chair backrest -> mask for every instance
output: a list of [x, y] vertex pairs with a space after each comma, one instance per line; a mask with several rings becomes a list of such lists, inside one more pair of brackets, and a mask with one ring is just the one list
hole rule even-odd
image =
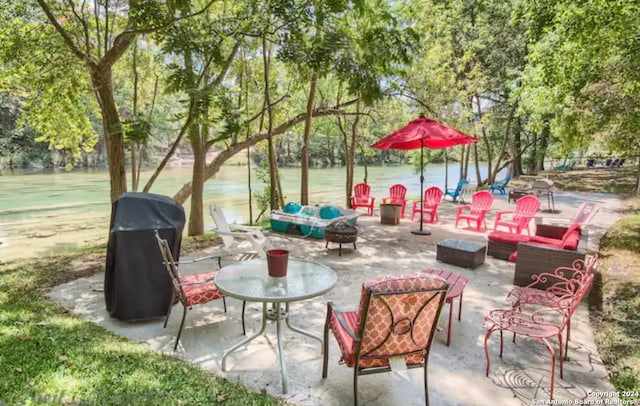
[[358, 336], [362, 338], [355, 344], [356, 364], [360, 367], [366, 367], [387, 365], [387, 359], [396, 356], [405, 356], [405, 362], [410, 365], [421, 364], [427, 355], [432, 342], [441, 309], [447, 293], [448, 283], [440, 277], [424, 273], [413, 273], [401, 275], [391, 275], [367, 281], [363, 284], [358, 317]]
[[435, 206], [439, 205], [442, 199], [444, 193], [441, 189], [435, 186], [433, 186], [426, 189], [424, 193], [424, 204], [423, 202], [424, 207], [431, 206]]
[[593, 218], [599, 209], [598, 205], [592, 202], [584, 202], [579, 207], [571, 220], [571, 224], [575, 224], [582, 225], [588, 224]]
[[475, 214], [483, 212], [490, 210], [494, 199], [493, 195], [489, 191], [483, 190], [474, 193], [472, 197], [470, 212]]
[[[216, 225], [217, 229], [223, 232], [231, 232], [230, 228], [222, 211], [214, 202], [209, 205], [210, 214]], [[226, 248], [231, 248], [234, 244], [234, 240], [233, 236], [220, 234], [223, 243]]]
[[552, 284], [544, 289], [544, 296], [541, 297], [536, 291], [530, 291], [531, 298], [521, 297], [520, 299], [528, 303], [535, 303], [541, 300], [544, 301], [544, 297], [553, 298], [560, 308], [569, 317], [573, 314], [588, 291], [595, 277], [594, 271], [597, 267], [598, 260], [597, 255], [592, 256], [588, 256], [585, 260], [579, 259], [574, 260], [571, 267], [557, 267], [553, 273], [541, 273], [533, 276], [533, 282], [525, 288], [533, 288], [537, 290], [540, 285], [546, 286], [550, 283]]
[[454, 192], [455, 197], [457, 197], [460, 193], [464, 184], [469, 184], [469, 180], [465, 179], [461, 179], [458, 183]]
[[364, 183], [359, 183], [354, 186], [354, 197], [359, 201], [365, 200], [364, 201], [368, 200], [368, 199], [370, 195], [370, 187], [368, 184]]
[[459, 195], [458, 201], [465, 203], [469, 203], [475, 191], [476, 187], [476, 186], [470, 183], [469, 183], [462, 185]]
[[407, 189], [404, 185], [400, 184], [395, 184], [390, 187], [389, 192], [389, 196], [391, 199], [404, 200], [406, 196]]
[[516, 221], [524, 220], [532, 218], [537, 212], [541, 206], [541, 202], [537, 196], [531, 195], [527, 195], [522, 197], [517, 200], [513, 216], [513, 220]]
[[511, 175], [509, 175], [505, 177], [505, 179], [499, 181], [495, 181], [492, 186], [492, 187], [503, 188], [507, 186], [511, 179], [512, 178]]
[[180, 277], [176, 263], [167, 240], [160, 237], [158, 232], [159, 231], [155, 230], [155, 237], [157, 241], [163, 260], [163, 262], [167, 271], [170, 276], [175, 294], [182, 299], [186, 297], [184, 292], [180, 284]]

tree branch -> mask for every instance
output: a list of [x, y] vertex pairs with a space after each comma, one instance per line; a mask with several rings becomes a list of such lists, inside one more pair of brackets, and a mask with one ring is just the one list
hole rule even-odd
[[91, 66], [95, 66], [96, 64], [94, 60], [88, 55], [81, 51], [79, 47], [75, 43], [68, 32], [63, 28], [57, 20], [44, 0], [37, 0], [38, 3], [50, 22], [56, 30], [62, 37], [64, 41], [71, 50], [76, 56], [87, 64]]
[[[209, 179], [219, 171], [222, 164], [239, 152], [266, 139], [268, 135], [268, 131], [262, 131], [236, 144], [229, 147], [216, 156], [212, 162], [207, 165], [205, 175], [205, 181]], [[284, 133], [292, 127], [304, 121], [306, 117], [306, 113], [301, 113], [276, 127], [272, 131], [272, 136], [280, 135]], [[320, 108], [313, 111], [313, 117], [319, 117], [345, 113], [341, 108], [357, 103], [359, 99], [354, 99], [331, 108], [325, 109]], [[191, 182], [187, 182], [172, 198], [182, 204], [191, 194], [192, 187]]]

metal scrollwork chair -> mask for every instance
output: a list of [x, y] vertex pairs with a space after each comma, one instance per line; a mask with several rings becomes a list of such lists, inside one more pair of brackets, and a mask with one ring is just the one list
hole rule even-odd
[[[548, 339], [556, 337], [558, 342], [560, 377], [563, 378], [563, 361], [568, 350], [568, 341], [570, 337], [570, 321], [572, 316], [594, 280], [593, 270], [596, 265], [596, 259], [589, 259], [586, 264], [579, 260], [575, 261], [571, 267], [559, 267], [552, 273], [543, 273], [534, 276], [534, 282], [528, 286], [514, 289], [508, 296], [514, 301], [511, 309], [500, 309], [490, 311], [484, 318], [484, 322], [488, 327], [484, 342], [484, 346], [486, 361], [486, 373], [488, 377], [490, 366], [490, 361], [488, 349], [488, 341], [493, 332], [500, 331], [500, 358], [503, 352], [503, 332], [512, 332], [514, 343], [516, 334], [540, 340], [550, 352], [551, 358], [550, 399], [553, 400], [555, 369], [555, 351]], [[562, 334], [566, 329], [566, 338], [564, 348]], [[534, 311], [526, 312], [530, 308]]]
[[333, 333], [341, 350], [341, 362], [354, 369], [354, 405], [358, 403], [357, 390], [358, 376], [368, 374], [391, 371], [390, 359], [404, 361], [407, 368], [424, 367], [425, 404], [429, 405], [427, 368], [429, 353], [439, 317], [449, 285], [445, 280], [437, 276], [423, 273], [392, 275], [371, 280], [363, 283], [359, 311], [339, 311], [332, 302], [328, 303], [324, 334], [323, 378], [327, 377], [328, 363], [328, 342], [329, 330]]
[[[185, 276], [180, 276], [178, 269], [179, 263], [174, 261], [172, 253], [167, 240], [161, 238], [156, 229], [155, 236], [159, 246], [166, 269], [170, 276], [172, 284], [172, 295], [163, 328], [166, 328], [173, 306], [176, 302], [176, 298], [183, 306], [183, 313], [182, 318], [174, 346], [174, 350], [177, 349], [186, 318], [187, 309], [191, 309], [193, 305], [203, 304], [218, 299], [222, 299], [225, 313], [227, 312], [225, 297], [217, 288], [214, 282], [215, 276], [218, 270], [214, 270]], [[245, 334], [245, 325], [244, 321], [245, 305], [243, 301], [242, 316], [242, 322], [243, 334]]]

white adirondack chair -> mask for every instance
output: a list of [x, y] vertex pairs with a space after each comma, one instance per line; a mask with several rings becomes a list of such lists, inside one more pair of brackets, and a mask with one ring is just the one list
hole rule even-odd
[[266, 258], [266, 251], [274, 248], [271, 243], [259, 227], [255, 227], [232, 224], [228, 223], [221, 209], [212, 202], [209, 207], [211, 216], [216, 226], [213, 230], [216, 233], [222, 238], [223, 244], [222, 251], [228, 255], [247, 254], [256, 254], [262, 258]]

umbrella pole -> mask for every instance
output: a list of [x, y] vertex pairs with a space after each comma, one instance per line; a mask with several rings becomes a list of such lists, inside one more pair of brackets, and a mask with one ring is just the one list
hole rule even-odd
[[423, 168], [424, 164], [423, 163], [424, 141], [425, 140], [421, 139], [421, 152], [420, 159], [421, 173], [420, 182], [421, 186], [420, 203], [420, 224], [419, 229], [410, 231], [412, 234], [421, 235], [429, 235], [431, 234], [430, 230], [423, 229], [423, 219], [424, 211], [423, 213], [424, 195], [424, 181]]

